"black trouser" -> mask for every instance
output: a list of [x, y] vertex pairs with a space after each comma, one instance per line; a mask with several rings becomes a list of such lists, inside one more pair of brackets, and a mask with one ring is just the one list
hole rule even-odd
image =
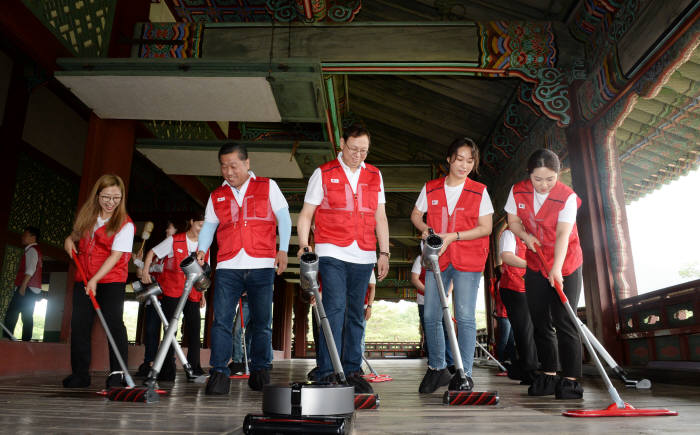
[[[7, 309], [4, 324], [13, 333], [21, 313], [23, 327], [22, 328], [22, 341], [31, 341], [33, 330], [33, 314], [36, 301], [40, 298], [40, 294], [36, 294], [28, 288], [25, 289], [25, 296], [19, 294], [19, 287], [16, 286], [12, 299]], [[3, 335], [9, 338], [9, 335], [3, 331]]]
[[144, 359], [144, 363], [151, 363], [154, 361], [160, 338], [160, 332], [161, 320], [151, 302], [145, 306], [145, 321], [144, 342], [145, 348]]
[[[548, 280], [539, 272], [535, 272], [528, 268], [525, 276], [526, 294], [531, 317], [534, 329], [534, 338], [543, 372], [555, 372], [557, 368], [557, 356], [561, 365], [562, 375], [566, 377], [580, 377], [582, 372], [582, 350], [580, 337], [573, 321], [557, 295], [555, 289], [551, 287]], [[571, 307], [576, 310], [582, 286], [581, 266], [577, 270], [563, 278], [564, 292], [568, 299]]]
[[500, 292], [501, 299], [507, 311], [514, 337], [518, 358], [518, 363], [521, 369], [527, 371], [537, 370], [538, 366], [537, 350], [533, 336], [533, 326], [528, 305], [527, 297], [525, 292], [519, 292], [501, 287]]
[[[201, 319], [199, 309], [199, 303], [188, 300], [183, 310], [184, 324], [184, 332], [187, 336], [188, 346], [188, 351], [187, 360], [194, 369], [200, 364], [200, 327]], [[179, 298], [170, 297], [164, 295], [161, 302], [164, 313], [169, 323], [171, 322], [177, 306]], [[170, 345], [161, 372], [168, 373], [175, 370], [174, 351], [174, 346]]]
[[[89, 376], [89, 369], [91, 358], [91, 332], [96, 313], [89, 298], [85, 292], [84, 284], [76, 282], [73, 291], [73, 308], [71, 324], [71, 364], [73, 374], [84, 377]], [[115, 341], [124, 362], [128, 365], [127, 335], [125, 326], [123, 322], [123, 315], [125, 288], [125, 283], [99, 283], [96, 289], [96, 299], [100, 307], [108, 327]], [[121, 367], [109, 344], [110, 371], [120, 371]]]

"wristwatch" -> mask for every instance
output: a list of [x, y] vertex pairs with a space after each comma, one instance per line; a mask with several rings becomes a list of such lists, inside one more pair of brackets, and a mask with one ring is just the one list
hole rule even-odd
[[383, 255], [387, 257], [387, 259], [390, 259], [391, 255], [391, 253], [390, 252], [386, 252], [380, 251], [379, 254], [380, 256]]

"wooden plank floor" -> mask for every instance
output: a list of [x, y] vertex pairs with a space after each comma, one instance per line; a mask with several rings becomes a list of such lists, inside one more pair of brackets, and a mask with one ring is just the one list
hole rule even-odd
[[[561, 410], [579, 408], [603, 408], [610, 404], [609, 396], [598, 378], [585, 378], [584, 400], [558, 401], [552, 397], [542, 398], [527, 397], [526, 388], [507, 378], [495, 376], [496, 371], [488, 368], [475, 368], [474, 381], [478, 390], [498, 390], [501, 400], [499, 405], [488, 407], [448, 407], [441, 404], [442, 389], [432, 395], [419, 395], [416, 390], [425, 370], [425, 360], [371, 360], [374, 368], [395, 378], [392, 382], [373, 384], [381, 400], [380, 409], [356, 412], [355, 434], [487, 433], [681, 433], [700, 433], [700, 387], [654, 384], [652, 392], [619, 388], [623, 398], [637, 408], [665, 407], [680, 412], [676, 417], [602, 418], [577, 419], [560, 416]], [[67, 390], [60, 387], [60, 377], [50, 376], [0, 379], [0, 432], [29, 434], [82, 433], [100, 434], [109, 433], [195, 433], [199, 434], [240, 433], [243, 417], [248, 413], [260, 413], [262, 393], [249, 391], [245, 380], [233, 380], [229, 396], [205, 396], [203, 385], [187, 384], [180, 373], [174, 384], [166, 383], [162, 386], [173, 390], [157, 404], [111, 402], [94, 393], [104, 380], [103, 376], [93, 375], [93, 389]], [[311, 360], [274, 361], [273, 382], [284, 382], [303, 379], [312, 364]]]

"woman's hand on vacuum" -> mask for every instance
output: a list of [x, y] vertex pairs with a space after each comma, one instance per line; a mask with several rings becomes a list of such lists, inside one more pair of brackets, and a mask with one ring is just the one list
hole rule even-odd
[[152, 280], [149, 274], [145, 271], [142, 273], [141, 280], [144, 284], [151, 284], [152, 282]]
[[555, 283], [559, 284], [561, 290], [563, 291], [563, 278], [561, 268], [558, 268], [554, 267], [550, 270], [549, 275], [549, 281], [551, 286], [555, 288]]
[[64, 249], [68, 255], [72, 258], [73, 252], [77, 253], [76, 247], [74, 242], [71, 236], [70, 236], [65, 239], [64, 244]]
[[305, 252], [305, 248], [308, 249], [308, 252], [313, 252], [313, 250], [311, 246], [303, 246], [305, 247], [300, 247], [298, 251], [297, 252], [297, 258], [301, 258], [301, 257]]
[[439, 233], [438, 235], [443, 241], [443, 245], [439, 253], [439, 257], [440, 256], [445, 252], [447, 248], [452, 242], [456, 240], [456, 234], [457, 233], [454, 232], [450, 233]]
[[206, 305], [206, 300], [203, 296], [199, 303], [200, 309], [205, 307]]
[[86, 294], [89, 294], [91, 290], [93, 294], [96, 294], [96, 288], [97, 282], [93, 279], [88, 280], [87, 286], [85, 289]]
[[201, 251], [197, 251], [197, 261], [201, 267], [202, 266], [204, 265], [205, 255], [206, 255], [205, 252]]
[[538, 250], [541, 245], [540, 241], [534, 236], [532, 234], [528, 234], [526, 238], [523, 241], [531, 251], [536, 252], [538, 252]]

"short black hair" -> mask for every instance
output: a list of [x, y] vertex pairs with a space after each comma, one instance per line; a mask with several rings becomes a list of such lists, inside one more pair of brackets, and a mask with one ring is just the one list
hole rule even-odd
[[195, 222], [200, 221], [204, 221], [205, 217], [205, 213], [201, 210], [197, 210], [189, 213], [189, 216], [188, 221], [191, 220]]
[[238, 153], [240, 160], [244, 161], [248, 159], [248, 152], [246, 146], [242, 144], [229, 143], [220, 147], [218, 154], [219, 163], [221, 160], [222, 155], [230, 154], [236, 152]]
[[449, 145], [446, 153], [446, 157], [448, 161], [453, 161], [456, 155], [459, 148], [466, 146], [470, 148], [474, 162], [473, 172], [478, 175], [479, 162], [480, 160], [479, 149], [475, 142], [471, 138], [465, 137], [461, 137], [456, 139]]
[[357, 123], [351, 125], [344, 129], [343, 134], [343, 139], [346, 143], [348, 139], [352, 137], [354, 138], [363, 136], [367, 136], [367, 137], [371, 145], [371, 136], [369, 131], [364, 125]]
[[527, 167], [528, 174], [531, 174], [536, 168], [545, 167], [557, 173], [557, 175], [560, 171], [560, 161], [556, 153], [548, 149], [543, 148], [535, 151], [531, 154], [528, 160]]
[[40, 237], [40, 229], [34, 226], [26, 226], [24, 229], [24, 231], [30, 233], [30, 235], [34, 236], [36, 239], [38, 241]]

